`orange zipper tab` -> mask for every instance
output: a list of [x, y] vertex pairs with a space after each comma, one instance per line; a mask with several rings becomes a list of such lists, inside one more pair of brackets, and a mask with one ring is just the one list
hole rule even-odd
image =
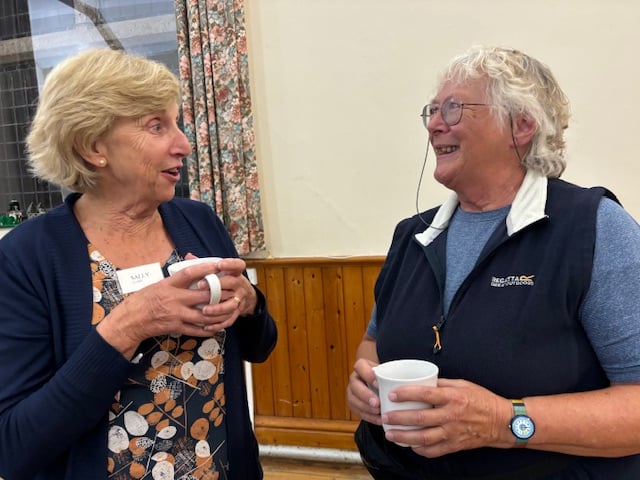
[[439, 329], [437, 325], [433, 325], [433, 327], [432, 328], [435, 334], [435, 342], [433, 348], [433, 353], [437, 353], [442, 350], [442, 348]]

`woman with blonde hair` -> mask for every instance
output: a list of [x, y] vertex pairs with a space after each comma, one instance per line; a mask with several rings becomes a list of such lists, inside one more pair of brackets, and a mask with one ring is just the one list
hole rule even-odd
[[[243, 361], [260, 362], [266, 359], [276, 343], [276, 329], [262, 294], [246, 279], [245, 266], [220, 220], [206, 204], [174, 197], [183, 159], [192, 149], [178, 125], [180, 90], [177, 78], [162, 64], [114, 50], [90, 50], [63, 61], [47, 76], [27, 141], [31, 168], [37, 177], [71, 190], [63, 205], [16, 227], [0, 241], [0, 329], [4, 332], [0, 340], [0, 475], [10, 480], [140, 478], [261, 479], [257, 444], [249, 418]], [[167, 267], [185, 258], [222, 257], [220, 261], [193, 265], [168, 278]], [[220, 272], [220, 303], [208, 304], [211, 295], [202, 277]], [[196, 281], [199, 289], [188, 288]]]

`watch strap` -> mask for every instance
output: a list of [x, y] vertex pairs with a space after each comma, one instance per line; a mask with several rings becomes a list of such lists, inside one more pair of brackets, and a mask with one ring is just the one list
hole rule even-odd
[[[518, 416], [527, 416], [526, 408], [523, 399], [512, 399], [513, 415], [512, 421]], [[516, 446], [521, 448], [526, 446], [528, 442], [528, 438], [526, 439], [520, 438], [517, 436], [515, 436], [516, 440]], [[511, 423], [508, 428], [512, 429]]]
[[519, 415], [526, 415], [526, 408], [523, 400], [519, 399], [512, 399], [511, 401], [513, 406], [514, 416]]

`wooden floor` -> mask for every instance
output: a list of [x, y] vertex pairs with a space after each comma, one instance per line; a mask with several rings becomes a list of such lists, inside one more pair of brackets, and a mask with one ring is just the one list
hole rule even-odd
[[295, 460], [287, 460], [271, 458], [262, 458], [261, 461], [264, 472], [264, 480], [368, 480], [372, 478], [368, 473], [364, 467], [357, 465], [337, 463], [319, 462], [314, 462]]

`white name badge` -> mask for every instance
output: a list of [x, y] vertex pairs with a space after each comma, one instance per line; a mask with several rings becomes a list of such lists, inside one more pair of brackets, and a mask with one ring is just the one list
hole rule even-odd
[[164, 277], [160, 263], [155, 263], [125, 269], [119, 270], [116, 272], [120, 288], [122, 293], [126, 294], [134, 292], [163, 279]]

